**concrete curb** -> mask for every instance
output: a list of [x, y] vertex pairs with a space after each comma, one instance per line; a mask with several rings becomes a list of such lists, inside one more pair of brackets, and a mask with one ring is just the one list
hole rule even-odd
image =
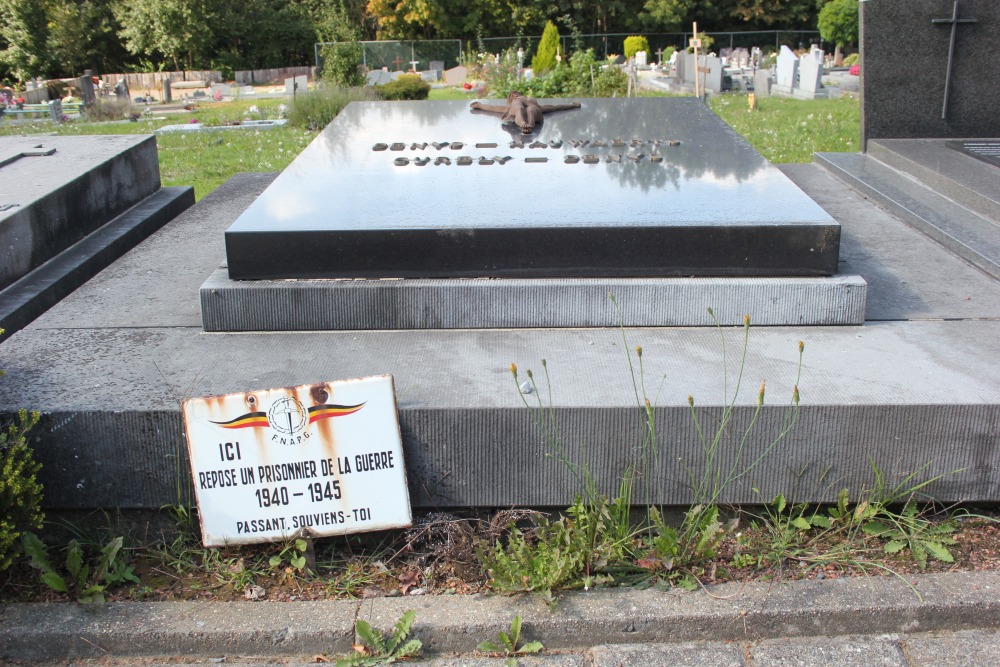
[[522, 615], [524, 640], [542, 640], [547, 650], [578, 649], [602, 645], [705, 641], [755, 641], [782, 638], [994, 629], [1000, 627], [1000, 571], [845, 579], [778, 583], [724, 584], [691, 593], [605, 589], [565, 594], [553, 610], [534, 597], [440, 596], [371, 599], [360, 602], [216, 603], [210, 602], [120, 603], [92, 607], [69, 604], [13, 604], [0, 606], [0, 658], [38, 661], [88, 657], [191, 656], [233, 655], [286, 656], [350, 652], [354, 621], [358, 616], [387, 631], [407, 608], [417, 611], [413, 634], [423, 641], [425, 656], [472, 652], [479, 642], [492, 638], [518, 614]]

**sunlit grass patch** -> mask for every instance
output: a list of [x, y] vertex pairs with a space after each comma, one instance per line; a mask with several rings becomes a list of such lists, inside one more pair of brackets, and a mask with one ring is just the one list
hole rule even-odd
[[844, 97], [835, 99], [801, 100], [772, 97], [758, 99], [756, 111], [749, 111], [747, 95], [714, 95], [709, 102], [710, 108], [770, 161], [775, 163], [812, 162], [814, 152], [856, 152], [860, 150], [860, 107], [857, 100]]

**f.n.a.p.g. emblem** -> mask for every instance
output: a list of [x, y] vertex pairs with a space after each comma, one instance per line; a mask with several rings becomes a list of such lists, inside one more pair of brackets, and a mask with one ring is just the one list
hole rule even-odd
[[304, 430], [311, 424], [321, 420], [354, 414], [363, 408], [365, 404], [345, 405], [325, 403], [306, 408], [299, 400], [291, 396], [284, 396], [274, 401], [266, 411], [254, 411], [245, 413], [228, 420], [221, 421], [209, 420], [212, 424], [227, 429], [260, 428], [269, 428], [286, 435], [294, 435]]

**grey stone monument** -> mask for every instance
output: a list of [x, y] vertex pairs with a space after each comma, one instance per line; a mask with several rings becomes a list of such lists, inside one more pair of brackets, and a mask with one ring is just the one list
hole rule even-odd
[[861, 4], [861, 35], [862, 145], [876, 138], [973, 138], [1000, 137], [1000, 73], [996, 60], [997, 35], [1000, 30], [1000, 3], [993, 0], [869, 0]]
[[769, 97], [771, 93], [771, 89], [773, 84], [773, 77], [769, 71], [763, 69], [759, 69], [754, 72], [754, 92], [757, 97]]
[[772, 94], [786, 96], [791, 96], [797, 84], [799, 64], [799, 59], [789, 47], [782, 45], [780, 52], [777, 59], [775, 84], [772, 88]]
[[793, 90], [793, 97], [804, 99], [811, 99], [827, 97], [828, 93], [822, 85], [824, 51], [818, 49], [814, 49], [799, 59], [799, 76], [798, 85]]
[[161, 188], [155, 138], [141, 135], [99, 136], [0, 137], [0, 326], [10, 335], [180, 212], [195, 202], [192, 187]]

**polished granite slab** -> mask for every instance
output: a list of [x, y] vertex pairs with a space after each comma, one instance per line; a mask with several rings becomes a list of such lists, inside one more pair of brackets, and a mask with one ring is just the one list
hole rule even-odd
[[527, 137], [492, 114], [471, 111], [465, 101], [351, 103], [226, 231], [227, 266], [232, 279], [478, 277], [821, 276], [836, 273], [841, 228], [829, 215], [696, 99], [637, 99], [583, 99], [581, 109], [553, 113]]

